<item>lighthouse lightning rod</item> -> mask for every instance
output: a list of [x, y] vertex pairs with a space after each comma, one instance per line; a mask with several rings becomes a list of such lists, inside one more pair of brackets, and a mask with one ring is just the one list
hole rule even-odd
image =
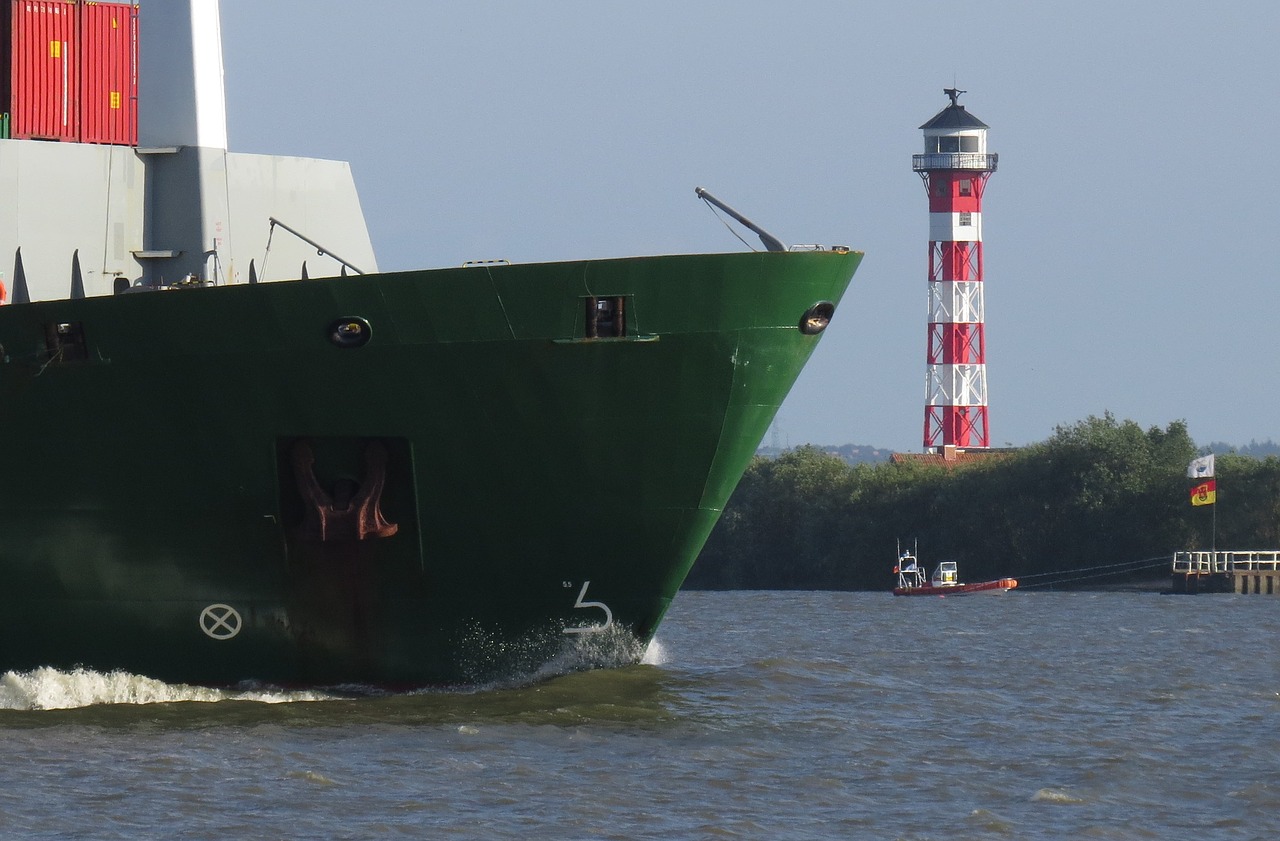
[[768, 251], [787, 251], [787, 246], [775, 237], [701, 187], [695, 187], [695, 193], [698, 197], [720, 209], [757, 235]]

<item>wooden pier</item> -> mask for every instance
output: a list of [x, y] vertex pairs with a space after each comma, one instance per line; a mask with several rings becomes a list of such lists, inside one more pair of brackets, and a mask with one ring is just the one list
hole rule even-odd
[[1200, 551], [1175, 553], [1172, 568], [1172, 592], [1177, 593], [1193, 594], [1200, 593], [1229, 593], [1280, 596], [1280, 550], [1251, 551]]

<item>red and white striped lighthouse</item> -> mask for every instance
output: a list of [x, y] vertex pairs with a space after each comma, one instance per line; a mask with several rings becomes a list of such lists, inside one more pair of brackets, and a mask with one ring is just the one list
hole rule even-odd
[[923, 443], [926, 450], [942, 451], [945, 447], [982, 448], [990, 447], [985, 356], [981, 197], [987, 180], [997, 167], [997, 154], [987, 152], [987, 125], [966, 111], [956, 100], [965, 90], [943, 89], [952, 102], [922, 126], [926, 152], [913, 156], [913, 170], [920, 174], [928, 194], [930, 215], [929, 271], [929, 312], [926, 399]]

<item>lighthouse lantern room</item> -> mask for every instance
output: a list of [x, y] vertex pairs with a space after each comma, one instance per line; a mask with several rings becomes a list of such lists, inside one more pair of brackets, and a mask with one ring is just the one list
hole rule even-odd
[[957, 98], [966, 91], [947, 88], [950, 104], [919, 128], [923, 129], [925, 153], [913, 155], [913, 169], [921, 176], [928, 195], [930, 218], [929, 268], [929, 310], [926, 395], [923, 444], [926, 451], [942, 452], [946, 448], [981, 449], [990, 447], [985, 355], [982, 228], [981, 200], [986, 182], [997, 166], [997, 154], [987, 152], [987, 125], [969, 113]]

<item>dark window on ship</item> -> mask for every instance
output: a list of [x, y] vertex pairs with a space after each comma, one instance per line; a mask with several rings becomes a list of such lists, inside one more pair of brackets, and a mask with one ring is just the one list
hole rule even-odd
[[81, 361], [89, 358], [82, 323], [78, 322], [48, 323], [45, 328], [46, 350], [51, 361], [62, 362]]
[[626, 335], [626, 298], [621, 296], [611, 297], [592, 297], [585, 298], [585, 335], [589, 338], [622, 337]]

